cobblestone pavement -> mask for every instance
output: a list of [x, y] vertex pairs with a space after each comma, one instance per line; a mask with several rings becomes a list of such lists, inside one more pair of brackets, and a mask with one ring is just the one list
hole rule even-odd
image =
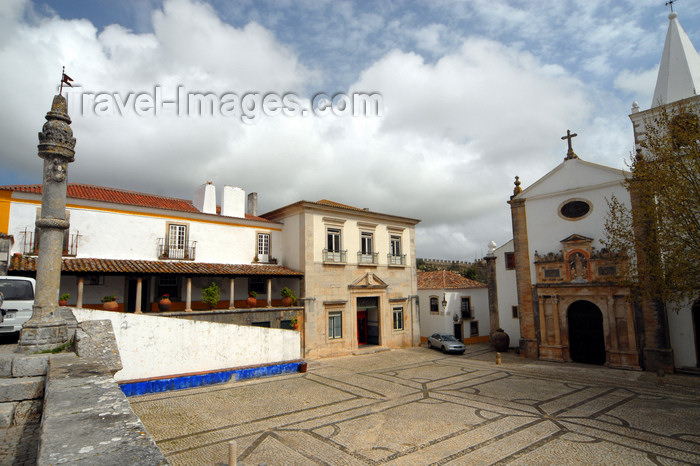
[[434, 350], [417, 348], [309, 361], [309, 373], [130, 398], [131, 405], [172, 464], [227, 464], [229, 440], [237, 441], [239, 463], [248, 464], [544, 464], [700, 464], [700, 377], [669, 375], [661, 378], [654, 374], [527, 360], [505, 353], [502, 365], [495, 365], [496, 355], [485, 346], [472, 346], [465, 356], [444, 355]]

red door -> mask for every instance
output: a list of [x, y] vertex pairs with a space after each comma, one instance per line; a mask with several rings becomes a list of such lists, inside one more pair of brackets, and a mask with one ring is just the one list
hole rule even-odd
[[358, 311], [357, 313], [358, 345], [363, 345], [367, 344], [367, 311]]

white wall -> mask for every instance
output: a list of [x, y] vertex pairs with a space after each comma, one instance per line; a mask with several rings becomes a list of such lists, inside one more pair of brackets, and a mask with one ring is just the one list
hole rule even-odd
[[[390, 239], [392, 235], [401, 237], [401, 253], [406, 255], [406, 264], [410, 264], [414, 261], [411, 246], [413, 235], [411, 227], [402, 227], [380, 222], [374, 219], [358, 220], [347, 215], [339, 216], [319, 214], [313, 214], [314, 262], [322, 262], [322, 252], [327, 246], [327, 238], [326, 231], [328, 227], [341, 229], [341, 250], [347, 250], [347, 264], [357, 263], [357, 255], [361, 248], [361, 231], [373, 232], [373, 252], [378, 254], [378, 264], [387, 265], [387, 255], [390, 251]], [[345, 219], [341, 226], [323, 221], [324, 217]], [[361, 223], [372, 224], [378, 224], [373, 228], [360, 227]], [[393, 227], [390, 233], [389, 227]]]
[[[473, 311], [473, 320], [479, 321], [479, 336], [485, 336], [490, 334], [489, 321], [488, 288], [467, 288], [469, 289], [445, 290], [429, 289], [417, 290], [420, 302], [420, 333], [422, 337], [427, 337], [435, 333], [443, 333], [454, 334], [454, 315], [461, 316], [461, 297], [470, 297]], [[439, 315], [430, 313], [430, 296], [438, 297]], [[463, 338], [470, 338], [470, 332], [469, 320], [463, 320]], [[442, 306], [443, 296], [448, 303], [445, 311]]]
[[[283, 254], [281, 224], [266, 225], [246, 223], [239, 219], [210, 215], [199, 218], [186, 218], [186, 214], [168, 216], [166, 212], [143, 213], [112, 211], [102, 209], [72, 206], [67, 209], [70, 216], [70, 234], [80, 233], [77, 258], [96, 258], [150, 260], [158, 260], [158, 239], [167, 237], [167, 223], [188, 224], [188, 241], [197, 241], [195, 257], [197, 262], [225, 263], [252, 263], [257, 250], [257, 232], [270, 233], [271, 253], [282, 264], [284, 259]], [[12, 202], [9, 226], [9, 233], [15, 236], [15, 243], [10, 253], [22, 252], [23, 232], [26, 227], [30, 232], [35, 230], [36, 213], [39, 203]], [[114, 205], [115, 210], [119, 209], [119, 205]]]
[[514, 251], [512, 239], [494, 251], [496, 258], [497, 294], [499, 318], [500, 327], [510, 336], [511, 346], [517, 346], [520, 338], [520, 322], [519, 318], [513, 318], [512, 313], [512, 306], [518, 306], [516, 275], [515, 270], [506, 270], [505, 261], [505, 253]]
[[87, 320], [111, 320], [124, 368], [115, 374], [115, 380], [120, 381], [170, 376], [202, 371], [207, 371], [301, 359], [300, 342], [300, 333], [296, 331], [195, 321], [146, 315], [127, 314], [85, 309], [72, 309], [79, 322]]
[[674, 352], [674, 365], [679, 368], [682, 367], [697, 367], [697, 356], [696, 354], [694, 328], [692, 316], [692, 303], [687, 302], [680, 304], [669, 304], [667, 313], [668, 319], [670, 341]]
[[[534, 263], [536, 250], [540, 254], [561, 251], [561, 241], [574, 233], [595, 239], [591, 245], [599, 249], [604, 247], [600, 241], [604, 236], [604, 226], [608, 208], [607, 201], [614, 195], [618, 200], [629, 208], [630, 204], [629, 194], [623, 185], [624, 176], [621, 171], [598, 166], [577, 160], [569, 160], [557, 171], [544, 177], [523, 193], [526, 200], [527, 229], [532, 283], [536, 282], [537, 277]], [[559, 216], [559, 207], [563, 202], [573, 198], [588, 200], [592, 205], [592, 209], [586, 217], [578, 220], [568, 220]]]

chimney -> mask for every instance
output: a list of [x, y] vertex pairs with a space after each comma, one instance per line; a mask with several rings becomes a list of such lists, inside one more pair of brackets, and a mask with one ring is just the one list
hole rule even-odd
[[248, 195], [247, 202], [247, 210], [248, 214], [255, 216], [257, 216], [257, 193], [253, 192]]
[[193, 204], [199, 211], [203, 213], [216, 214], [216, 196], [215, 187], [210, 180], [205, 184], [200, 186], [195, 192]]
[[223, 190], [221, 206], [221, 216], [236, 217], [245, 218], [245, 194], [244, 190], [238, 187], [224, 186]]

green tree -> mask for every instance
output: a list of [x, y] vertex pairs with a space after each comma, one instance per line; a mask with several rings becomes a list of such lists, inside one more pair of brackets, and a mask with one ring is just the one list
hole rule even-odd
[[669, 299], [697, 299], [700, 287], [700, 181], [700, 109], [696, 104], [691, 106], [677, 106], [670, 109], [661, 108], [655, 118], [646, 122], [646, 140], [642, 142], [640, 151], [632, 156], [630, 166], [632, 174], [626, 183], [633, 205], [633, 213], [617, 199], [611, 199], [605, 226], [606, 232], [605, 244], [612, 252], [626, 255], [629, 260], [625, 278], [637, 286], [644, 297], [665, 301]]

